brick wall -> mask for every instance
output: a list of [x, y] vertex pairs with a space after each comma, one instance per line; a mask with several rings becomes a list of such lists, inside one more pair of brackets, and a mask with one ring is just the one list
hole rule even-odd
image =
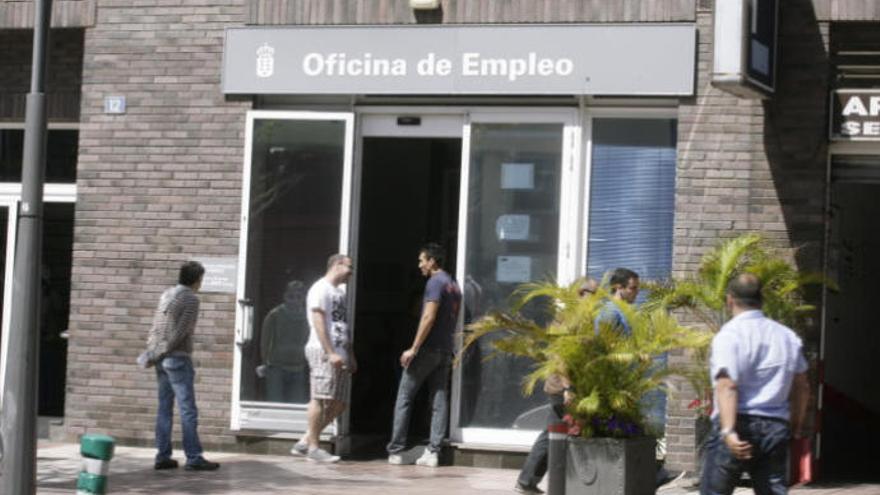
[[[733, 237], [745, 231], [760, 231], [778, 247], [787, 250], [801, 269], [819, 270], [821, 266], [827, 149], [827, 89], [828, 85], [827, 24], [817, 23], [810, 0], [781, 1], [778, 79], [776, 96], [766, 102], [739, 99], [713, 88], [709, 82], [712, 66], [712, 12], [706, 9], [698, 13], [699, 40], [697, 95], [680, 106], [675, 234], [674, 239], [674, 273], [681, 275], [695, 270], [703, 253], [720, 239]], [[693, 463], [694, 443], [694, 416], [686, 407], [694, 397], [685, 383], [675, 382], [680, 391], [672, 396], [668, 406], [668, 461], [673, 468], [690, 469]], [[815, 350], [818, 343], [814, 329], [803, 329], [806, 333], [809, 350]], [[670, 361], [679, 364], [688, 362], [681, 356], [674, 356]]]
[[[160, 291], [175, 283], [179, 264], [194, 256], [237, 256], [245, 110], [250, 103], [226, 101], [219, 88], [223, 27], [243, 24], [246, 8], [241, 0], [190, 1], [186, 2], [103, 0], [98, 5], [96, 26], [86, 31], [84, 51], [77, 212], [76, 216], [65, 424], [69, 436], [96, 430], [134, 441], [152, 439], [156, 405], [154, 373], [138, 369], [133, 362], [141, 350]], [[234, 322], [234, 295], [205, 294], [195, 340], [196, 384], [203, 441], [206, 445], [227, 444], [235, 440], [228, 432]], [[103, 115], [103, 98], [108, 95], [125, 95], [128, 107], [125, 115]]]
[[249, 22], [255, 24], [402, 24], [425, 23], [542, 23], [599, 22], [676, 22], [693, 21], [695, 9], [694, 0], [632, 0], [610, 1], [532, 0], [443, 0], [437, 10], [415, 11], [410, 7], [408, 0], [348, 0], [344, 1], [312, 0], [251, 0], [249, 12]]

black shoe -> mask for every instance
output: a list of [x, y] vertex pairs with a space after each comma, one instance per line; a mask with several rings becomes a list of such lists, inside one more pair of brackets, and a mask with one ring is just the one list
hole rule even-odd
[[219, 469], [220, 465], [219, 463], [209, 461], [203, 458], [198, 461], [191, 463], [187, 463], [184, 468], [189, 471], [213, 471]]
[[178, 468], [178, 461], [170, 458], [166, 458], [155, 462], [154, 467], [155, 470], [159, 470], [174, 469]]

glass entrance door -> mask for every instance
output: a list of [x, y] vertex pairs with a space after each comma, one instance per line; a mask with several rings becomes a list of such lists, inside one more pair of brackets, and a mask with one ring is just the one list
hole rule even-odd
[[[576, 271], [573, 253], [576, 226], [569, 221], [577, 218], [577, 214], [566, 210], [577, 193], [576, 165], [580, 140], [575, 111], [519, 110], [513, 112], [473, 113], [469, 123], [465, 124], [458, 254], [458, 276], [464, 291], [464, 321], [466, 325], [494, 309], [504, 309], [513, 291], [522, 283], [542, 280], [571, 281]], [[456, 371], [452, 417], [452, 438], [459, 442], [522, 445], [529, 445], [538, 433], [523, 425], [521, 420], [546, 402], [540, 393], [528, 398], [522, 395], [521, 379], [530, 371], [532, 362], [506, 354], [484, 359], [493, 352], [492, 337], [488, 336], [475, 343], [462, 357]]]
[[327, 258], [334, 253], [347, 251], [350, 203], [353, 126], [353, 113], [251, 111], [247, 120], [238, 283], [234, 365], [232, 430], [249, 429], [300, 432], [305, 431], [306, 421], [305, 411], [309, 396], [308, 369], [302, 352], [309, 331], [304, 296], [311, 284], [325, 274]]

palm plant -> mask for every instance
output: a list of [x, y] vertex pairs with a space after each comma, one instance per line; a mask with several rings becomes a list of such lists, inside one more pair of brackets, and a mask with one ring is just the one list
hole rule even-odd
[[508, 311], [493, 311], [468, 327], [472, 331], [466, 339], [465, 348], [481, 337], [490, 334], [501, 334], [493, 343], [496, 351], [527, 357], [536, 362], [533, 371], [524, 379], [523, 392], [531, 395], [537, 382], [555, 375], [566, 376], [578, 396], [568, 407], [568, 412], [580, 426], [580, 435], [586, 437], [600, 436], [629, 437], [647, 434], [641, 401], [647, 392], [663, 387], [666, 377], [682, 371], [676, 368], [655, 366], [654, 358], [671, 350], [706, 347], [707, 334], [680, 326], [668, 312], [661, 308], [648, 311], [640, 310], [624, 302], [615, 302], [631, 326], [631, 334], [626, 334], [603, 324], [596, 328], [596, 318], [610, 299], [604, 288], [588, 298], [579, 297], [578, 292], [582, 280], [567, 286], [560, 286], [551, 282], [524, 284], [514, 294], [514, 301]]
[[[822, 283], [824, 279], [820, 274], [799, 272], [795, 266], [777, 251], [768, 246], [766, 241], [758, 234], [747, 233], [720, 243], [704, 255], [696, 272], [692, 275], [680, 278], [671, 278], [667, 281], [643, 284], [650, 293], [644, 307], [648, 312], [658, 310], [679, 311], [685, 320], [699, 323], [708, 336], [714, 335], [729, 317], [726, 307], [726, 287], [731, 280], [742, 273], [753, 273], [761, 280], [763, 287], [763, 310], [766, 315], [796, 330], [804, 329], [805, 319], [816, 308], [804, 302], [804, 289], [807, 285]], [[682, 373], [697, 394], [697, 398], [692, 404], [699, 414], [708, 414], [711, 407], [711, 381], [707, 372], [709, 351], [708, 346], [693, 350], [693, 368]]]

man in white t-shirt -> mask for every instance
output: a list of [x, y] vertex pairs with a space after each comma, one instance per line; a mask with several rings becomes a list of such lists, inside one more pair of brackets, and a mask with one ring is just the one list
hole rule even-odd
[[351, 374], [357, 370], [357, 364], [351, 346], [351, 335], [347, 324], [346, 293], [345, 283], [352, 273], [352, 262], [350, 257], [342, 254], [335, 254], [328, 259], [326, 275], [312, 285], [308, 292], [306, 303], [310, 330], [309, 339], [305, 346], [305, 353], [310, 367], [311, 397], [308, 407], [308, 430], [304, 436], [291, 450], [292, 454], [305, 456], [310, 460], [318, 462], [337, 462], [339, 457], [331, 454], [319, 447], [319, 433], [345, 410], [351, 383]]

